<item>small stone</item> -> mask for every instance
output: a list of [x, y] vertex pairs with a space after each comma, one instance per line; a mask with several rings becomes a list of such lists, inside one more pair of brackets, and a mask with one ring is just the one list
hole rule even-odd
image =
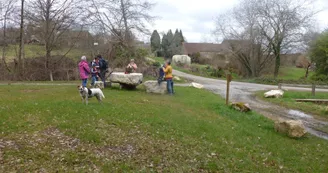
[[246, 104], [242, 102], [234, 102], [236, 103], [232, 103], [231, 106], [232, 108], [241, 112], [247, 112], [251, 111], [251, 109], [249, 105], [250, 104]]

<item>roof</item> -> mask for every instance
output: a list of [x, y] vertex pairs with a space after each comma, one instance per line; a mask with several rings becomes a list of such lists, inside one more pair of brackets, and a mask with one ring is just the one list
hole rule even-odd
[[223, 48], [221, 44], [207, 43], [183, 43], [183, 47], [185, 55], [186, 54], [191, 54], [199, 52], [222, 52], [223, 50]]

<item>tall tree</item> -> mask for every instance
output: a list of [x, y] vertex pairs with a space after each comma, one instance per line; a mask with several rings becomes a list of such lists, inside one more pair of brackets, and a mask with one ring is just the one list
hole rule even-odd
[[152, 52], [155, 52], [157, 54], [158, 51], [160, 51], [161, 45], [161, 39], [159, 33], [158, 34], [157, 30], [154, 30], [151, 36], [150, 43], [151, 41], [151, 48]]
[[90, 19], [93, 23], [99, 27], [105, 32], [110, 33], [112, 39], [108, 41], [114, 44], [112, 52], [118, 52], [127, 51], [123, 58], [127, 59], [128, 57], [133, 55], [134, 51], [135, 43], [135, 35], [141, 34], [145, 34], [150, 35], [150, 33], [146, 26], [147, 23], [150, 23], [156, 18], [149, 14], [155, 4], [145, 0], [92, 0], [90, 6], [89, 11], [92, 15]]
[[172, 55], [178, 55], [182, 54], [182, 46], [183, 38], [182, 38], [180, 33], [177, 28], [176, 30], [171, 43], [170, 46], [171, 52], [172, 50]]
[[172, 41], [174, 36], [171, 29], [170, 29], [167, 34], [167, 38], [169, 42], [170, 45]]
[[[82, 20], [84, 12], [80, 1], [76, 0], [31, 0], [28, 5], [27, 14], [27, 18], [29, 22], [33, 25], [36, 31], [36, 35], [40, 38], [41, 42], [45, 44], [45, 69], [48, 74], [51, 81], [53, 81], [53, 71], [55, 68], [56, 63], [50, 65], [51, 56], [53, 50], [59, 46], [65, 35], [71, 28], [77, 22]], [[52, 68], [49, 66], [52, 65]], [[67, 54], [68, 52], [64, 53]]]
[[24, 66], [23, 65], [24, 62], [23, 61], [25, 55], [24, 50], [24, 6], [25, 0], [21, 0], [21, 5], [20, 22], [20, 28], [19, 41], [20, 39], [19, 47], [18, 64], [18, 72], [20, 77], [24, 76], [23, 75]]
[[185, 38], [184, 37], [181, 29], [180, 28], [180, 33], [181, 41], [184, 42], [185, 42]]
[[166, 34], [164, 34], [162, 38], [162, 42], [161, 42], [162, 44], [161, 45], [163, 53], [165, 58], [169, 58], [170, 56], [169, 50], [170, 44], [168, 38]]
[[275, 56], [275, 64], [274, 75], [275, 79], [278, 75], [280, 66], [280, 56], [282, 52], [285, 52], [294, 47], [302, 41], [303, 30], [307, 30], [311, 24], [314, 20], [313, 18], [316, 12], [312, 10], [315, 0], [256, 0], [255, 6], [259, 14], [258, 17], [258, 25], [261, 29], [261, 33], [265, 36], [272, 49]]
[[256, 77], [260, 76], [262, 71], [272, 62], [273, 58], [271, 55], [271, 49], [270, 45], [266, 44], [266, 38], [262, 35], [260, 30], [258, 26], [256, 26], [256, 17], [257, 13], [256, 10], [253, 10], [253, 4], [241, 4], [227, 13], [222, 14], [217, 18], [216, 23], [217, 28], [215, 32], [217, 36], [226, 39], [223, 43], [227, 49], [226, 51], [232, 56], [230, 61], [236, 60], [240, 66], [239, 69], [243, 76], [250, 77]]
[[3, 63], [6, 69], [10, 72], [10, 69], [7, 64], [6, 59], [6, 48], [8, 44], [7, 43], [7, 25], [9, 20], [13, 20], [10, 18], [12, 17], [14, 13], [16, 8], [15, 3], [16, 5], [16, 0], [9, 1], [5, 0], [1, 0], [0, 3], [0, 11], [1, 15], [0, 16], [0, 20], [2, 23], [2, 32], [3, 30], [2, 37], [3, 37], [2, 40], [2, 59], [0, 63], [1, 64]]
[[[240, 31], [240, 27], [249, 26], [251, 30], [249, 30], [250, 35], [253, 27], [259, 30], [260, 36], [265, 38], [265, 42], [262, 43], [271, 50], [275, 60], [274, 77], [278, 76], [280, 65], [280, 55], [296, 47], [302, 40], [302, 36], [314, 20], [313, 18], [316, 12], [312, 10], [315, 4], [315, 0], [241, 0], [240, 2], [233, 11], [225, 15], [229, 15], [232, 13], [238, 13], [233, 21], [238, 22], [233, 27], [232, 21], [226, 18], [220, 19], [221, 16], [217, 17], [219, 22], [217, 22], [219, 30], [225, 35], [229, 37], [236, 37], [235, 33]], [[227, 23], [229, 30], [223, 30], [224, 26], [223, 20]]]

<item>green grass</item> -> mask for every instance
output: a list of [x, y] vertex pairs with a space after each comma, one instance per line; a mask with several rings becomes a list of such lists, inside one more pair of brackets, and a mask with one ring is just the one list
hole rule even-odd
[[224, 105], [224, 100], [209, 92], [190, 88], [182, 88], [176, 87], [176, 95], [172, 97], [165, 95], [156, 95], [146, 94], [142, 87], [135, 91], [128, 91], [113, 89], [104, 89], [105, 98], [103, 104], [98, 104], [94, 98], [90, 101], [88, 107], [82, 104], [75, 86], [11, 86], [0, 86], [0, 150], [0, 172], [39, 172], [99, 172], [235, 172], [325, 172], [328, 168], [328, 146], [326, 141], [309, 135], [301, 139], [291, 139], [286, 136], [274, 132], [273, 122], [255, 113], [239, 113]]
[[328, 115], [327, 106], [323, 105], [320, 105], [312, 103], [297, 102], [293, 99], [327, 99], [328, 97], [328, 93], [324, 93], [316, 92], [316, 96], [312, 96], [311, 92], [310, 91], [306, 92], [294, 91], [285, 91], [283, 98], [265, 99], [264, 97], [264, 93], [266, 93], [262, 91], [257, 93], [257, 96], [262, 99], [269, 102], [282, 106], [292, 109], [295, 109], [300, 110], [306, 113], [312, 114], [316, 116], [318, 116], [324, 119], [328, 120]]
[[[286, 80], [298, 80], [302, 78], [304, 78], [306, 70], [304, 68], [288, 67], [281, 67], [279, 73], [279, 74], [277, 79]], [[313, 71], [309, 71], [309, 75], [308, 78], [312, 78], [311, 77], [314, 73]], [[271, 76], [265, 75], [268, 77], [272, 77], [272, 74]]]
[[[27, 44], [25, 45], [24, 46], [25, 52], [25, 56], [26, 58], [30, 58], [42, 56], [45, 56], [45, 47], [40, 45], [31, 45]], [[91, 53], [86, 50], [75, 49], [71, 49], [69, 52], [69, 48], [64, 48], [66, 49], [58, 50], [54, 50], [52, 51], [52, 55], [62, 55], [68, 52], [67, 57], [74, 58], [78, 58], [82, 56], [83, 55], [88, 55]], [[18, 45], [9, 45], [6, 50], [6, 52], [7, 60], [11, 61], [12, 60], [16, 57], [18, 57]], [[0, 52], [2, 56], [2, 48], [0, 51]]]

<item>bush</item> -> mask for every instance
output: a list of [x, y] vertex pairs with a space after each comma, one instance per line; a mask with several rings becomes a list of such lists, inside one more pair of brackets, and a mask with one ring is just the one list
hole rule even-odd
[[326, 31], [321, 34], [311, 47], [310, 52], [310, 54], [312, 61], [316, 63], [316, 69], [315, 71], [316, 75], [314, 78], [314, 79], [319, 80], [327, 80], [327, 77], [324, 77], [323, 75], [327, 76], [328, 72], [328, 31]]
[[[0, 72], [2, 75], [0, 76], [0, 80], [17, 80], [40, 81], [45, 81], [50, 80], [49, 77], [48, 69], [52, 69], [53, 79], [56, 80], [78, 80], [79, 78], [78, 68], [77, 64], [79, 63], [74, 60], [67, 57], [59, 56], [52, 56], [49, 61], [49, 67], [47, 70], [45, 67], [45, 57], [28, 58], [26, 59], [25, 60], [23, 76], [19, 78], [17, 77], [15, 73], [8, 72], [8, 71], [3, 68], [0, 68]], [[14, 62], [8, 64], [9, 68], [13, 69], [17, 68], [17, 65], [14, 60]]]
[[199, 63], [200, 62], [200, 58], [201, 56], [199, 52], [195, 53], [194, 53], [190, 55], [191, 61], [191, 63]]

